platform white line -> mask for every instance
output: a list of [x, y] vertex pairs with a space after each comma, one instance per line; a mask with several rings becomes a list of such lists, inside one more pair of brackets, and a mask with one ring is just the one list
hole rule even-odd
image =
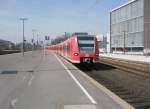
[[66, 70], [71, 77], [75, 82], [81, 89], [88, 98], [93, 104], [97, 104], [97, 103], [93, 98], [87, 91], [80, 83], [71, 72], [63, 62], [54, 54], [57, 59], [60, 63]]
[[31, 77], [31, 78], [28, 83], [29, 87], [31, 85], [34, 78], [33, 74]]

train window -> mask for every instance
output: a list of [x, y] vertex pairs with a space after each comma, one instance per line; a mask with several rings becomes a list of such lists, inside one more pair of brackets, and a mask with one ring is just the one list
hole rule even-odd
[[80, 53], [90, 53], [94, 52], [94, 47], [80, 47]]
[[79, 41], [80, 40], [94, 40], [94, 37], [89, 35], [87, 36], [79, 36], [77, 37]]
[[78, 43], [81, 44], [94, 44], [94, 40], [79, 40]]
[[79, 37], [78, 35], [77, 40], [78, 38], [78, 43], [80, 51], [80, 53], [90, 53], [94, 52], [94, 37], [86, 36], [81, 36]]
[[79, 47], [94, 47], [94, 44], [79, 44]]

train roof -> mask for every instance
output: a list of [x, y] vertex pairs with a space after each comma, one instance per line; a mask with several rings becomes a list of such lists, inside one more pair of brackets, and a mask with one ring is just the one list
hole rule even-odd
[[88, 33], [86, 32], [76, 32], [72, 34], [72, 36], [77, 35], [77, 36], [82, 35], [88, 35]]

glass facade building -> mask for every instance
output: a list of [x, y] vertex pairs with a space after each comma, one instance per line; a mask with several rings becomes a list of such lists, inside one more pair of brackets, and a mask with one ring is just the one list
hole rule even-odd
[[121, 6], [114, 9], [110, 12], [110, 34], [111, 38], [110, 43], [111, 41], [111, 50], [114, 51], [128, 51], [126, 52], [133, 51], [142, 51], [142, 53], [145, 49], [145, 29], [145, 9], [145, 5], [146, 7], [145, 1], [150, 1], [150, 0], [132, 0], [127, 3]]

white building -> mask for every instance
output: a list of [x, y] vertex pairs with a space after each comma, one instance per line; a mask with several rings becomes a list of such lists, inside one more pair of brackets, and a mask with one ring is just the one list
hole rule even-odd
[[111, 50], [112, 52], [118, 50], [116, 51], [129, 52], [141, 52], [148, 51], [150, 48], [150, 9], [150, 0], [131, 0], [129, 1], [123, 5], [120, 6], [114, 9], [110, 12], [110, 34], [111, 46]]

